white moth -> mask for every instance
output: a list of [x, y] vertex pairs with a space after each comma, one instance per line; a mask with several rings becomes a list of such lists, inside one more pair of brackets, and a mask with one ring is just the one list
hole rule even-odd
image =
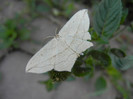
[[88, 15], [88, 11], [87, 9], [83, 9], [83, 10], [78, 11], [64, 26], [54, 38], [50, 41], [33, 56], [28, 63], [26, 67], [26, 72], [39, 73], [43, 73], [49, 71], [53, 69], [57, 71], [71, 71], [72, 68], [76, 60], [82, 53], [84, 51], [92, 46], [93, 46], [93, 44], [86, 40], [91, 40], [91, 37], [88, 31], [90, 23], [90, 21]]

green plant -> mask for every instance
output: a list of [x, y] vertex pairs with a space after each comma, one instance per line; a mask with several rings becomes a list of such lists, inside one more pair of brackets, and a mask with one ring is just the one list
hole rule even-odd
[[[100, 4], [98, 6], [94, 14], [93, 19], [93, 27], [91, 27], [89, 31], [91, 34], [92, 38], [91, 42], [95, 42], [95, 46], [85, 52], [84, 51], [84, 55], [80, 56], [77, 60], [71, 72], [60, 72], [54, 71], [53, 73], [53, 70], [48, 73], [50, 76], [50, 78], [44, 83], [47, 87], [48, 91], [50, 87], [50, 89], [54, 89], [54, 84], [66, 80], [71, 76], [74, 78], [72, 78], [73, 80], [77, 77], [81, 77], [87, 80], [92, 78], [94, 75], [96, 70], [101, 72], [101, 73], [100, 77], [98, 77], [95, 84], [96, 90], [96, 92], [92, 95], [99, 95], [104, 93], [105, 90], [106, 92], [107, 86], [106, 80], [104, 76], [107, 76], [108, 80], [109, 79], [116, 89], [120, 94], [120, 96], [124, 99], [132, 99], [130, 98], [131, 92], [125, 87], [127, 86], [123, 86], [123, 83], [125, 83], [125, 80], [122, 75], [122, 72], [132, 67], [133, 63], [133, 56], [127, 56], [123, 50], [116, 48], [111, 48], [110, 43], [109, 43], [111, 39], [117, 35], [120, 28], [119, 28], [126, 18], [127, 14], [123, 14], [124, 10], [122, 8], [122, 4], [121, 0], [102, 0]], [[50, 75], [54, 75], [54, 77], [52, 76]], [[48, 83], [46, 82], [50, 82], [50, 84]]]
[[91, 7], [96, 4], [100, 2], [100, 0], [74, 0], [75, 2], [79, 2], [84, 4], [90, 7]]
[[133, 5], [132, 7], [133, 3], [133, 0], [122, 0], [123, 4], [123, 6], [128, 8], [129, 12], [128, 16], [127, 17], [127, 21], [129, 24], [132, 20], [133, 22], [132, 16], [133, 18], [132, 12], [133, 14]]
[[17, 16], [17, 17], [13, 19], [9, 19], [4, 22], [4, 23], [0, 25], [0, 49], [4, 49], [13, 47], [14, 48], [18, 47], [19, 43], [18, 45], [19, 41], [21, 41], [29, 39], [29, 35], [30, 33], [28, 29], [26, 27], [26, 20], [23, 18], [19, 16]]
[[61, 16], [69, 17], [69, 16], [73, 10], [74, 9], [74, 5], [72, 0], [23, 0], [25, 1], [27, 5], [28, 11], [32, 16], [36, 16], [41, 13], [47, 13], [49, 12], [56, 16], [62, 15]]

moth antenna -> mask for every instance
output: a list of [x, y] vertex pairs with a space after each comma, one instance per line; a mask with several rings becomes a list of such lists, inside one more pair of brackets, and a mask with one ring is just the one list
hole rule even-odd
[[48, 36], [43, 39], [45, 40], [50, 38], [54, 38], [54, 36]]
[[57, 34], [58, 28], [56, 28], [55, 32], [55, 36], [48, 36], [45, 38], [43, 39], [45, 40], [50, 38], [54, 38]]

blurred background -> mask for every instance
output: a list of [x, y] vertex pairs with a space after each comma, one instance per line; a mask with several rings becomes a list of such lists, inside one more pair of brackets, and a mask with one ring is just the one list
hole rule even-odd
[[[89, 14], [91, 21], [92, 26], [92, 20], [94, 11], [101, 0], [0, 0], [0, 99], [125, 99], [119, 97], [118, 93], [110, 83], [110, 81], [106, 77], [108, 85], [108, 89], [104, 93], [99, 96], [92, 94], [95, 90], [94, 83], [101, 72], [96, 72], [95, 76], [91, 80], [85, 81], [80, 78], [75, 79], [77, 80], [69, 81], [65, 81], [59, 85], [57, 89], [52, 91], [47, 91], [46, 85], [38, 83], [48, 79], [48, 74], [39, 74], [41, 75], [35, 74], [25, 73], [25, 68], [28, 61], [41, 47], [47, 43], [51, 38], [45, 39], [49, 36], [54, 36], [57, 28], [58, 32], [60, 29], [75, 12], [81, 9], [85, 8], [89, 10]], [[126, 21], [124, 23], [120, 28], [125, 27], [121, 34], [112, 40], [111, 41], [111, 46], [117, 48], [121, 48], [129, 54], [133, 54], [133, 0], [122, 0], [123, 6], [127, 15]], [[124, 77], [133, 83], [133, 79], [132, 77], [133, 73], [133, 69], [131, 69], [124, 73]], [[132, 91], [133, 93], [133, 86]]]

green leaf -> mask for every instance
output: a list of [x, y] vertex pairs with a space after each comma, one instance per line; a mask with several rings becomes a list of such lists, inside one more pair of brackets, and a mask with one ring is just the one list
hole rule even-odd
[[83, 58], [82, 60], [83, 57], [82, 56], [78, 58], [72, 69], [72, 72], [75, 76], [80, 77], [86, 76], [86, 75], [90, 73], [91, 69], [88, 67], [86, 66], [85, 68], [85, 64], [83, 67]]
[[54, 85], [52, 80], [50, 79], [46, 81], [39, 81], [40, 84], [45, 84], [46, 85], [46, 89], [49, 91], [53, 90], [54, 89]]
[[53, 82], [53, 80], [51, 79], [49, 79], [45, 81], [39, 81], [39, 83], [45, 85], [47, 90], [47, 91], [51, 91], [57, 88], [60, 84], [60, 82]]
[[100, 61], [103, 66], [106, 67], [111, 65], [111, 59], [109, 55], [103, 52], [95, 50], [93, 50], [91, 51], [87, 54], [91, 56], [98, 61]]
[[109, 75], [113, 78], [111, 79], [118, 80], [122, 80], [122, 76], [120, 72], [115, 68], [113, 66], [109, 66], [107, 69], [108, 76]]
[[120, 58], [122, 58], [126, 56], [126, 54], [120, 49], [116, 48], [112, 48], [111, 50], [110, 48], [111, 53]]
[[36, 7], [36, 0], [29, 0], [32, 2], [29, 3], [31, 7], [31, 10], [34, 11]]
[[127, 90], [116, 81], [113, 81], [113, 83], [118, 91], [122, 94], [123, 98], [124, 99], [131, 99], [130, 96], [130, 92]]
[[19, 30], [20, 34], [19, 32], [19, 38], [22, 40], [26, 40], [30, 38], [30, 33], [28, 29], [24, 28]]
[[90, 66], [88, 67], [93, 67], [94, 63], [93, 65], [93, 59], [90, 55], [90, 57], [87, 57], [87, 59], [85, 61], [87, 67]]
[[133, 67], [133, 56], [127, 56], [123, 58], [119, 58], [113, 55], [111, 55], [112, 61], [113, 66], [116, 68], [120, 70], [124, 70], [123, 71], [128, 69], [132, 67]]
[[128, 13], [128, 9], [126, 7], [124, 10], [123, 8], [122, 15], [121, 22], [119, 23], [123, 24], [127, 17]]
[[102, 94], [106, 91], [107, 87], [107, 84], [105, 79], [103, 79], [105, 78], [101, 76], [99, 77], [98, 77], [95, 83], [95, 92], [94, 92], [90, 94], [88, 95], [90, 96], [97, 96]]
[[108, 38], [104, 36], [102, 36], [97, 40], [96, 41], [97, 43], [102, 44], [108, 44], [109, 42]]
[[98, 77], [96, 81], [95, 86], [96, 91], [106, 90], [105, 89], [107, 88], [107, 84], [105, 79], [103, 79], [105, 78], [101, 76], [99, 77]]
[[74, 8], [74, 6], [71, 2], [70, 4], [68, 4], [64, 12], [65, 16], [69, 16], [72, 12]]
[[4, 25], [10, 30], [14, 30], [17, 26], [16, 22], [14, 21], [16, 20], [10, 19], [6, 21]]
[[49, 6], [45, 5], [38, 5], [36, 9], [38, 10], [36, 11], [43, 12], [49, 12], [51, 10]]
[[89, 57], [85, 60], [85, 65], [88, 69], [89, 67], [90, 72], [86, 75], [84, 77], [85, 80], [87, 80], [93, 77], [95, 69], [94, 62], [93, 58], [91, 56]]
[[119, 85], [118, 84], [117, 89], [122, 95], [123, 95], [124, 99], [131, 99], [128, 91], [121, 86]]
[[90, 68], [84, 67], [78, 67], [74, 66], [72, 70], [72, 72], [75, 76], [80, 77], [81, 77], [85, 76], [90, 73], [91, 69], [90, 71]]
[[104, 36], [100, 37], [94, 30], [92, 27], [89, 31], [91, 35], [92, 39], [91, 41], [95, 41], [96, 43], [103, 44], [108, 44], [109, 42], [108, 38]]
[[49, 72], [48, 72], [51, 79], [56, 82], [60, 82], [66, 80], [67, 78], [68, 77], [69, 77], [71, 73], [66, 71], [61, 71], [61, 72], [53, 70]]
[[89, 32], [91, 35], [92, 41], [98, 40], [99, 38], [97, 34], [92, 27], [91, 29], [90, 27]]
[[53, 7], [53, 3], [52, 0], [43, 0], [48, 6], [52, 8]]
[[4, 24], [0, 25], [0, 49], [2, 49], [12, 47], [18, 47], [18, 40], [25, 40], [29, 38], [29, 31], [25, 26], [25, 22], [27, 21], [23, 18], [21, 18], [18, 14], [15, 18], [6, 20]]
[[[12, 28], [14, 28], [14, 27], [12, 27], [11, 25], [9, 25], [9, 28], [4, 26], [1, 26], [1, 28], [0, 28], [0, 49], [5, 49], [5, 48], [8, 48], [11, 47], [14, 44], [14, 41], [16, 39], [17, 36], [17, 33]], [[10, 22], [8, 21], [10, 23]], [[11, 28], [12, 27], [12, 28]]]
[[121, 0], [103, 0], [99, 5], [95, 13], [93, 21], [94, 27], [94, 29], [100, 37], [101, 36], [103, 35], [108, 38], [112, 36], [112, 35], [117, 29], [120, 23], [122, 12], [122, 7]]

